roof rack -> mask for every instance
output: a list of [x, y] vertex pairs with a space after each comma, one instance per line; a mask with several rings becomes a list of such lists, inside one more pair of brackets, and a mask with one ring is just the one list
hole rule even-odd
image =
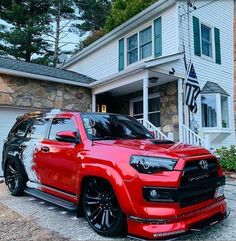
[[58, 114], [62, 113], [63, 112], [59, 109], [51, 109], [51, 111], [50, 112], [46, 112], [45, 114], [45, 118], [46, 117], [48, 118], [53, 117]]

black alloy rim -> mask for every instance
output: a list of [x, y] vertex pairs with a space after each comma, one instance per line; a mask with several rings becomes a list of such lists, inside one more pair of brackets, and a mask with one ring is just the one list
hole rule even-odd
[[16, 169], [16, 166], [14, 162], [12, 162], [8, 164], [6, 171], [6, 179], [9, 190], [12, 192], [16, 191], [18, 187], [18, 179], [19, 175]]
[[103, 232], [109, 231], [116, 223], [118, 219], [119, 211], [119, 206], [114, 192], [112, 188], [108, 182], [104, 180], [94, 178], [89, 181], [85, 195], [84, 203], [86, 216], [91, 226], [96, 230]]

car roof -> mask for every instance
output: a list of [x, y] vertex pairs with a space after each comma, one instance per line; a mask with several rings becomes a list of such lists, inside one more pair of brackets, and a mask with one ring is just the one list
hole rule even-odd
[[50, 111], [40, 111], [28, 112], [23, 115], [18, 117], [17, 120], [32, 118], [43, 117], [50, 118], [57, 117], [59, 115], [65, 115], [70, 114], [75, 115], [79, 114], [77, 115], [121, 115], [123, 114], [111, 113], [93, 112], [85, 112], [73, 111], [69, 111], [57, 109], [53, 109]]

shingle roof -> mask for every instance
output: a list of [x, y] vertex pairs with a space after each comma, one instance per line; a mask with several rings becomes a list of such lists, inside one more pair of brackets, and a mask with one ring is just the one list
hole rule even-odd
[[45, 76], [72, 81], [86, 83], [90, 83], [96, 81], [96, 80], [89, 77], [72, 71], [56, 68], [38, 64], [25, 62], [19, 60], [13, 59], [6, 57], [0, 56], [0, 68], [17, 71]]
[[203, 88], [201, 92], [201, 94], [208, 94], [212, 93], [226, 95], [230, 96], [229, 95], [221, 86], [216, 83], [208, 81], [207, 81]]

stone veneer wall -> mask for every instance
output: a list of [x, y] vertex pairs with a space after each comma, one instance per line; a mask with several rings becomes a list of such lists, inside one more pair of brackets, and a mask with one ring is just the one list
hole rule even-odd
[[173, 132], [174, 134], [174, 140], [177, 141], [179, 140], [179, 130], [178, 109], [178, 96], [177, 85], [177, 81], [173, 82], [172, 82], [159, 86], [160, 98], [160, 105], [161, 127], [162, 131], [166, 134], [169, 132]]
[[22, 107], [32, 109], [46, 109], [57, 108], [66, 110], [85, 111], [91, 111], [91, 90], [87, 89], [87, 88], [70, 85], [61, 84], [52, 82], [24, 78], [6, 75], [0, 75], [0, 105], [16, 107]]

